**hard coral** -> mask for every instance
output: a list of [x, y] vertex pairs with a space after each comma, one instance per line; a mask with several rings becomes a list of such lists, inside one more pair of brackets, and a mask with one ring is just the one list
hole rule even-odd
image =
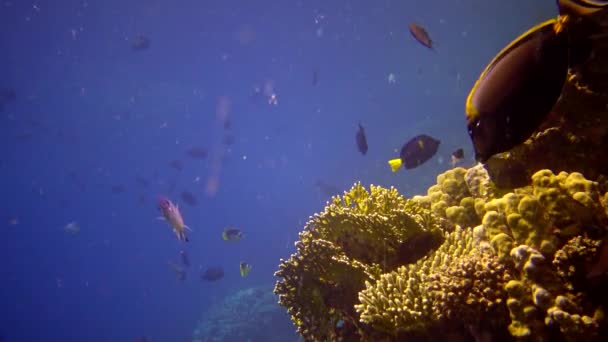
[[435, 241], [443, 239], [443, 232], [449, 229], [448, 223], [412, 201], [405, 200], [396, 190], [371, 186], [369, 192], [360, 184], [355, 184], [351, 190], [342, 196], [335, 196], [322, 213], [312, 216], [300, 236], [300, 240], [296, 245], [297, 251], [287, 260], [282, 260], [279, 271], [274, 275], [283, 278], [275, 285], [275, 291], [279, 296], [279, 303], [287, 308], [300, 333], [307, 340], [323, 340], [365, 335], [365, 327], [361, 326], [354, 308], [357, 301], [357, 293], [364, 288], [365, 282], [404, 263], [415, 262], [411, 255], [421, 257], [434, 246]]
[[361, 321], [370, 324], [375, 328], [395, 336], [401, 331], [422, 330], [432, 326], [440, 317], [436, 313], [445, 310], [437, 307], [443, 304], [438, 300], [438, 296], [432, 296], [433, 286], [430, 281], [438, 279], [432, 276], [448, 265], [462, 257], [466, 257], [474, 248], [472, 233], [468, 230], [457, 229], [449, 235], [441, 246], [428, 257], [421, 260], [414, 264], [403, 266], [397, 270], [377, 277], [374, 282], [366, 282], [366, 289], [359, 293], [360, 304], [355, 307], [361, 316]]
[[[465, 178], [467, 174], [467, 170], [463, 168], [455, 168], [437, 176], [437, 184], [430, 187], [427, 192], [427, 196], [413, 196], [413, 201], [430, 210], [437, 215], [463, 227], [473, 227], [480, 222], [475, 210], [476, 202], [472, 196]], [[483, 191], [481, 184], [476, 190]]]
[[575, 172], [555, 174], [548, 170], [541, 170], [531, 175], [530, 185], [508, 190], [496, 188], [482, 168], [456, 169], [439, 176], [436, 185], [430, 188], [426, 196], [417, 196], [410, 200], [405, 199], [394, 190], [371, 186], [369, 192], [358, 183], [342, 197], [334, 197], [323, 213], [313, 216], [300, 235], [296, 253], [282, 263], [276, 275], [283, 278], [275, 287], [282, 305], [286, 306], [305, 340], [399, 340], [413, 338], [443, 338], [456, 336], [467, 339], [482, 335], [503, 339], [507, 337], [539, 340], [557, 339], [568, 340], [583, 338], [599, 339], [607, 335], [602, 313], [608, 302], [597, 289], [608, 285], [604, 276], [590, 278], [590, 274], [602, 275], [607, 266], [600, 264], [607, 257], [601, 256], [606, 236], [608, 194], [601, 195], [600, 185]]

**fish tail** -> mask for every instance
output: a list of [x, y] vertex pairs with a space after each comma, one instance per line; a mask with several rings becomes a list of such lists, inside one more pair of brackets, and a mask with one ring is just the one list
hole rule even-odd
[[397, 172], [402, 165], [402, 161], [401, 158], [397, 158], [395, 159], [389, 160], [388, 163], [390, 167], [392, 172]]
[[560, 15], [565, 15], [584, 16], [592, 14], [606, 8], [608, 5], [608, 1], [602, 0], [557, 0], [557, 4]]

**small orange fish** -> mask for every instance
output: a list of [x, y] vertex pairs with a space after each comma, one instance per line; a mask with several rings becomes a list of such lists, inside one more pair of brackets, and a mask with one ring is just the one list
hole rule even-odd
[[409, 30], [412, 36], [421, 44], [432, 50], [433, 50], [433, 42], [430, 37], [428, 33], [424, 28], [419, 25], [415, 23], [411, 23], [409, 26]]
[[173, 203], [168, 199], [161, 196], [158, 201], [159, 210], [160, 210], [163, 216], [158, 219], [166, 220], [170, 224], [178, 239], [178, 240], [188, 242], [189, 240], [186, 234], [186, 230], [191, 230], [185, 223], [177, 205]]

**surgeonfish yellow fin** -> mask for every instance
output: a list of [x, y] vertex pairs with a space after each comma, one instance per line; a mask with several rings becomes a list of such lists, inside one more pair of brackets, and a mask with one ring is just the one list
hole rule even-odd
[[225, 231], [223, 232], [222, 233], [222, 239], [226, 241], [228, 240], [228, 236], [226, 231]]
[[557, 0], [558, 7], [560, 15], [568, 15], [583, 16], [592, 14], [605, 8], [608, 6], [608, 1], [602, 0]]
[[402, 161], [401, 158], [397, 158], [395, 159], [389, 160], [388, 163], [390, 167], [392, 172], [397, 172], [402, 165]]

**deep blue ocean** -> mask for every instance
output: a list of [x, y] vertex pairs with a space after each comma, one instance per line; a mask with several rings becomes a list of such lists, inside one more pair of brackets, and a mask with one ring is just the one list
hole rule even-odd
[[[205, 315], [236, 293], [253, 288], [272, 289], [279, 259], [288, 257], [308, 217], [322, 210], [329, 196], [327, 189], [348, 190], [354, 182], [396, 187], [406, 196], [424, 193], [442, 171], [448, 169], [452, 151], [464, 147], [467, 166], [474, 163], [464, 117], [464, 101], [478, 74], [502, 47], [532, 25], [558, 14], [553, 0], [317, 1], [67, 0], [0, 0], [0, 94], [0, 188], [0, 342], [38, 341], [204, 341]], [[424, 132], [442, 141], [437, 156], [417, 169], [392, 173], [387, 163], [408, 139]], [[192, 229], [189, 242], [179, 241], [166, 222], [161, 221], [156, 198], [163, 195], [178, 204], [186, 224]], [[417, 43], [407, 30], [412, 21], [426, 28], [436, 46], [433, 51]], [[365, 128], [369, 149], [365, 156], [356, 151], [355, 136], [359, 123]], [[222, 230], [230, 225], [244, 231], [244, 238], [237, 242], [222, 241]], [[222, 267], [225, 277], [213, 282], [200, 279], [207, 267]], [[264, 341], [255, 325], [236, 341]], [[269, 323], [278, 331], [295, 330], [286, 318]], [[239, 275], [239, 263], [245, 261], [253, 267], [247, 278]], [[179, 280], [169, 261], [186, 271], [186, 279]], [[192, 264], [188, 267], [180, 264], [180, 251], [186, 251]], [[237, 312], [232, 319], [236, 325], [245, 319]], [[193, 195], [197, 202], [184, 200], [184, 191]], [[202, 155], [192, 157], [193, 148]]]

